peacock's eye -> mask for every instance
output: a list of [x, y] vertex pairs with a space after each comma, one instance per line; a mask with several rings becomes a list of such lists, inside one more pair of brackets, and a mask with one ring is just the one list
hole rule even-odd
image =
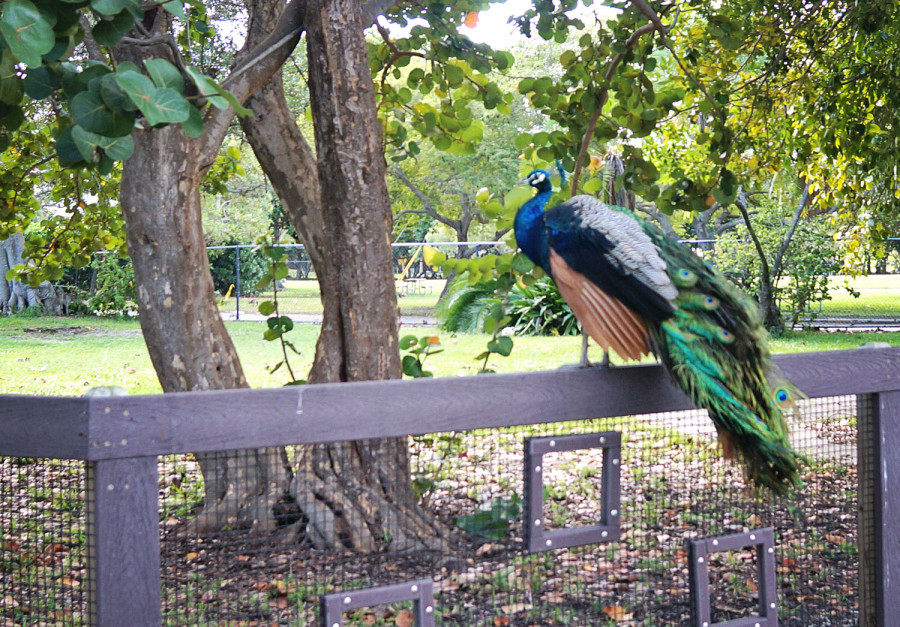
[[779, 402], [783, 402], [787, 400], [788, 399], [788, 395], [786, 391], [782, 390], [780, 390], [777, 394], [776, 398]]

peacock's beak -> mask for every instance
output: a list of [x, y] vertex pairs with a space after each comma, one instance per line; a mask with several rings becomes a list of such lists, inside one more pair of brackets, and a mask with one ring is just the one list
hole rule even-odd
[[515, 185], [526, 185], [530, 184], [527, 176], [517, 181]]

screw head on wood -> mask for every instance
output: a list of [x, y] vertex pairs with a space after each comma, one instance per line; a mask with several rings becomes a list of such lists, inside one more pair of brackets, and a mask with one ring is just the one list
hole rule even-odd
[[344, 598], [344, 604], [350, 604], [351, 602], [351, 597], [348, 596]]

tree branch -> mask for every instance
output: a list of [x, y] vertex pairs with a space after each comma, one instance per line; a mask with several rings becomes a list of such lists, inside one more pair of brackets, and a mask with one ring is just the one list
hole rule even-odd
[[572, 196], [577, 194], [579, 180], [594, 131], [608, 97], [608, 84], [617, 68], [621, 63], [625, 56], [642, 36], [655, 30], [654, 24], [647, 24], [637, 29], [626, 42], [626, 52], [616, 55], [611, 62], [604, 76], [604, 86], [601, 91], [596, 109], [585, 131], [572, 179]]
[[783, 258], [791, 242], [801, 217], [803, 211], [809, 201], [810, 195], [810, 184], [807, 182], [801, 195], [801, 198], [795, 211], [789, 229], [782, 242], [772, 266], [773, 279], [776, 284], [781, 274]]
[[448, 226], [458, 232], [461, 225], [459, 220], [454, 220], [446, 217], [436, 211], [433, 206], [431, 199], [426, 196], [422, 190], [412, 182], [401, 168], [394, 166], [390, 171], [395, 176], [422, 202], [423, 208], [420, 212]]
[[[299, 41], [305, 29], [304, 20], [307, 8], [307, 0], [289, 0], [271, 33], [251, 49], [249, 40], [228, 77], [221, 83], [222, 87], [234, 95], [238, 102], [243, 103], [273, 75], [286, 61]], [[202, 155], [218, 152], [234, 113], [233, 108], [222, 110], [213, 108], [207, 114], [205, 121], [205, 131], [199, 142]], [[372, 24], [379, 15], [395, 4], [400, 0], [370, 0], [362, 5], [363, 23]]]

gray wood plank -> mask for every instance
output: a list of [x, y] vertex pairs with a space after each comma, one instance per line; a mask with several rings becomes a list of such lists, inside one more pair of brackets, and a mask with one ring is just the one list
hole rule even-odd
[[879, 625], [892, 624], [893, 620], [887, 617], [897, 617], [900, 612], [900, 495], [897, 488], [900, 483], [900, 391], [879, 393], [877, 414], [878, 418], [876, 458], [880, 472], [875, 474], [880, 497], [875, 503], [876, 557], [876, 611]]
[[0, 456], [39, 457], [84, 459], [87, 453], [89, 404], [85, 398], [43, 397], [14, 395], [0, 395]]
[[[143, 397], [117, 397], [92, 400], [91, 429], [90, 458], [97, 459], [127, 455], [223, 450], [416, 434], [689, 409], [691, 405], [659, 364], [601, 369], [568, 369], [539, 372], [450, 378], [330, 384], [272, 390], [239, 390]], [[900, 349], [863, 349], [859, 350], [779, 356], [777, 360], [783, 371], [810, 397], [900, 388]]]
[[[540, 372], [450, 378], [332, 384], [261, 390], [234, 390], [159, 395], [78, 399], [10, 399], [0, 417], [0, 453], [10, 455], [53, 456], [95, 460], [186, 452], [200, 452], [394, 436], [689, 409], [691, 405], [659, 364], [605, 369], [568, 369]], [[778, 356], [776, 360], [788, 377], [810, 397], [875, 392], [900, 389], [900, 349], [863, 349]], [[89, 418], [87, 449], [83, 454], [83, 411], [87, 402]]]
[[87, 574], [90, 624], [105, 627], [159, 625], [161, 621], [159, 524], [157, 500], [158, 481], [156, 457], [136, 458], [88, 462], [86, 475], [87, 505]]

